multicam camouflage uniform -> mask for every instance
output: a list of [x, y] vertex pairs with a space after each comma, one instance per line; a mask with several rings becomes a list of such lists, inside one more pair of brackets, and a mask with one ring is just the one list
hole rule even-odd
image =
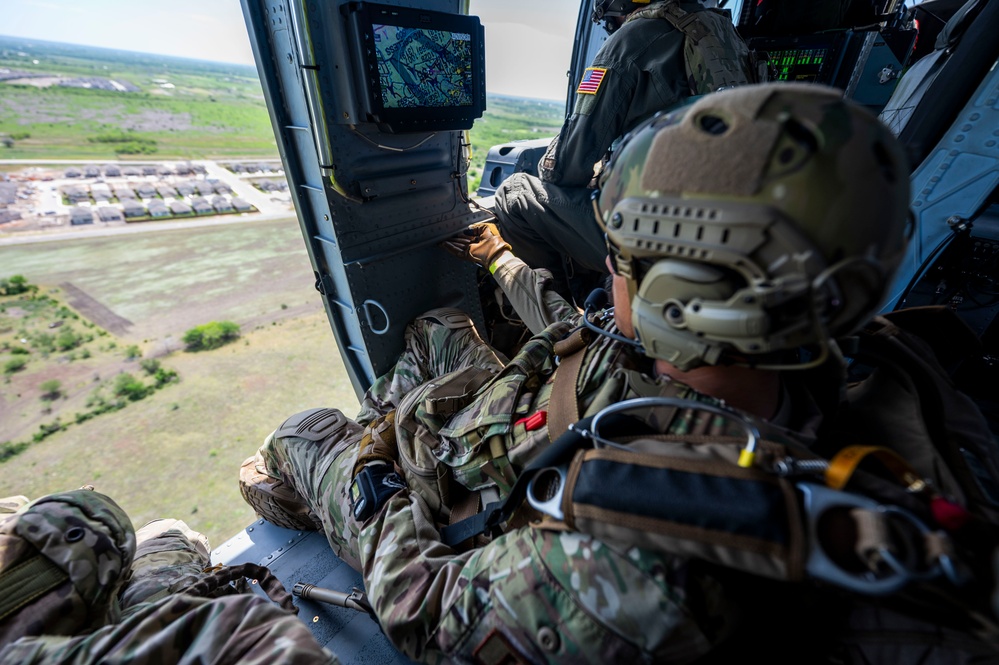
[[[495, 207], [500, 230], [517, 255], [533, 267], [549, 268], [557, 274], [564, 254], [590, 270], [604, 272], [604, 238], [593, 218], [588, 185], [594, 177], [594, 165], [602, 160], [615, 141], [654, 113], [673, 108], [693, 94], [705, 94], [719, 87], [752, 81], [748, 48], [740, 38], [726, 12], [704, 9], [697, 1], [685, 0], [677, 2], [657, 2], [629, 16], [628, 21], [607, 39], [583, 77], [590, 77], [590, 84], [577, 91], [574, 108], [539, 165], [540, 178], [522, 172], [510, 176], [496, 192]], [[685, 53], [686, 38], [665, 16], [672, 5], [696, 15], [718, 43], [717, 51], [709, 54], [699, 51]], [[685, 62], [696, 56], [698, 62]]]
[[[548, 410], [554, 370], [553, 345], [579, 320], [579, 313], [550, 289], [550, 273], [532, 270], [508, 252], [498, 261], [494, 275], [533, 331], [540, 331], [505, 365], [471, 328], [444, 325], [439, 311], [415, 321], [408, 330], [406, 349], [395, 370], [374, 384], [364, 400], [360, 426], [333, 409], [318, 409], [293, 416], [259, 449], [269, 473], [290, 482], [309, 502], [336, 553], [363, 572], [368, 597], [388, 638], [407, 655], [428, 662], [529, 662], [600, 663], [637, 661], [687, 662], [707, 651], [729, 628], [727, 611], [717, 605], [721, 594], [710, 575], [692, 575], [685, 560], [605, 542], [546, 524], [525, 524], [477, 548], [458, 551], [441, 543], [438, 526], [449, 522], [455, 498], [470, 490], [493, 491], [504, 497], [521, 469], [549, 445], [547, 426], [531, 427], [523, 418]], [[643, 361], [603, 336], [588, 347], [577, 384], [581, 410], [588, 413], [626, 397], [668, 390], [678, 397], [697, 397], [690, 388], [653, 379], [635, 370]], [[401, 466], [410, 489], [392, 496], [381, 511], [361, 525], [351, 517], [348, 489], [362, 436], [386, 437], [385, 427], [395, 428]], [[496, 371], [468, 405], [448, 417], [426, 412], [426, 393], [470, 364]], [[723, 433], [718, 422], [680, 410], [670, 431]], [[689, 593], [697, 597], [696, 607], [687, 602]], [[381, 417], [394, 408], [394, 420]]]
[[[177, 520], [154, 520], [135, 532], [128, 517], [114, 501], [99, 492], [81, 489], [28, 502], [23, 496], [0, 500], [0, 587], [4, 611], [0, 617], [0, 663], [214, 663], [336, 663], [336, 658], [321, 648], [298, 618], [258, 595], [243, 593], [209, 598], [183, 592], [207, 577], [204, 572], [209, 563], [208, 539]], [[41, 579], [53, 581], [40, 587]]]

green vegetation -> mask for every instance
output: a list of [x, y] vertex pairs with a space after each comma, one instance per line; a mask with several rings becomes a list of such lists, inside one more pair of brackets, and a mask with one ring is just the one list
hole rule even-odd
[[42, 392], [41, 399], [46, 402], [51, 402], [60, 397], [62, 393], [62, 382], [56, 379], [52, 379], [44, 382], [40, 385], [40, 389]]
[[468, 171], [469, 191], [473, 192], [478, 188], [488, 151], [493, 146], [518, 140], [551, 139], [557, 134], [563, 122], [563, 104], [555, 102], [490, 96], [487, 100], [487, 109], [481, 119], [476, 121], [469, 135], [471, 146], [471, 161]]
[[[44, 42], [0, 37], [0, 67], [33, 74], [57, 74], [63, 77], [99, 77], [128, 83], [139, 88], [137, 92], [54, 86], [44, 88], [0, 82], [0, 134], [10, 140], [3, 157], [13, 159], [77, 158], [112, 159], [119, 155], [156, 153], [159, 158], [170, 159], [245, 157], [277, 157], [278, 151], [254, 66], [233, 65]], [[95, 140], [100, 137], [117, 139], [110, 141]]]
[[4, 374], [12, 374], [21, 370], [27, 365], [27, 359], [22, 357], [8, 359], [4, 364]]
[[141, 399], [148, 395], [150, 390], [144, 383], [129, 373], [118, 374], [115, 380], [113, 390], [115, 396], [127, 398], [132, 401], [136, 401]]
[[200, 351], [218, 348], [239, 338], [240, 334], [240, 326], [230, 321], [212, 321], [212, 322], [194, 327], [186, 331], [182, 339], [188, 351]]
[[[0, 280], [3, 286], [0, 296], [0, 362], [5, 378], [0, 394], [0, 404], [21, 403], [20, 409], [25, 410], [27, 399], [37, 399], [44, 404], [40, 414], [51, 414], [58, 399], [61, 408], [85, 406], [84, 410], [76, 412], [71, 422], [65, 422], [58, 414], [52, 421], [40, 422], [28, 440], [0, 442], [0, 463], [20, 454], [31, 446], [72, 425], [85, 422], [100, 414], [118, 410], [177, 380], [177, 371], [161, 367], [159, 362], [144, 368], [151, 381], [144, 381], [126, 373], [117, 374], [113, 380], [101, 380], [96, 371], [90, 381], [79, 381], [81, 371], [72, 367], [81, 362], [94, 368], [110, 362], [122, 363], [120, 356], [114, 357], [115, 341], [102, 345], [97, 339], [108, 335], [89, 321], [82, 321], [78, 315], [58, 299], [59, 289], [52, 289], [45, 293], [22, 276], [17, 275]], [[137, 344], [126, 347], [126, 355], [133, 359], [142, 356]], [[66, 321], [76, 321], [89, 330], [80, 332]], [[26, 416], [38, 418], [38, 412], [33, 410]], [[104, 398], [104, 391], [111, 391], [112, 398]], [[57, 371], [62, 378], [50, 378]], [[54, 353], [65, 354], [48, 360]]]
[[132, 131], [126, 132], [117, 131], [119, 132], [104, 133], [87, 139], [90, 143], [106, 143], [115, 144], [115, 152], [120, 155], [135, 154], [155, 154], [158, 150], [156, 140], [136, 135]]
[[21, 275], [15, 275], [9, 278], [0, 278], [0, 295], [6, 295], [11, 296], [36, 291], [37, 287], [28, 283], [27, 279]]

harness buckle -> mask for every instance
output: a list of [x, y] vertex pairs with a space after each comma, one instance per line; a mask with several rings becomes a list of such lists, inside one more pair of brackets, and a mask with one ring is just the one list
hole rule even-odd
[[[932, 580], [942, 576], [957, 586], [964, 583], [965, 577], [945, 548], [928, 558], [926, 544], [931, 539], [950, 544], [950, 539], [944, 532], [933, 530], [911, 512], [897, 506], [885, 505], [864, 496], [840, 491], [812, 483], [800, 482], [795, 485], [802, 495], [807, 524], [809, 551], [804, 568], [812, 577], [864, 595], [883, 596], [897, 592], [911, 582]], [[835, 519], [835, 512], [848, 513], [855, 510], [868, 513], [884, 526], [882, 537], [869, 542], [865, 548], [866, 556], [855, 551], [863, 565], [847, 568], [826, 550], [835, 540], [826, 536]], [[911, 534], [917, 538], [899, 539], [902, 534]]]

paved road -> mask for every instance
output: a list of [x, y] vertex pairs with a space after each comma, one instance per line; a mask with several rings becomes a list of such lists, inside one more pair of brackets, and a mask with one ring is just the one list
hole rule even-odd
[[285, 211], [279, 214], [248, 213], [239, 215], [226, 215], [176, 221], [161, 221], [133, 223], [120, 226], [101, 226], [95, 225], [91, 228], [72, 230], [55, 229], [46, 231], [30, 232], [9, 236], [0, 236], [0, 246], [15, 245], [109, 236], [155, 231], [173, 230], [227, 224], [237, 224], [251, 222], [295, 218], [295, 211]]

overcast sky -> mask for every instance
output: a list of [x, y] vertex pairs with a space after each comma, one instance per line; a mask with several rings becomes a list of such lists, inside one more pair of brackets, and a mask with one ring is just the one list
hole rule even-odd
[[[224, 62], [254, 64], [239, 0], [0, 0], [0, 34]], [[574, 27], [580, 0], [471, 0], [471, 13], [479, 15], [486, 29], [487, 67], [487, 90], [493, 93], [563, 101], [567, 89], [566, 74], [571, 54]]]

